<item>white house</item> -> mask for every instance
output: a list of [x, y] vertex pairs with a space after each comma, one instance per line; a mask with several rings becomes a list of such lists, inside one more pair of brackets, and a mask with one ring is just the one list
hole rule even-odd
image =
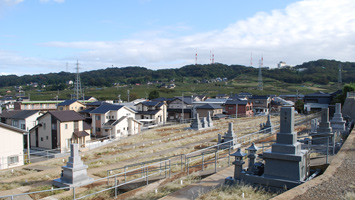
[[113, 139], [119, 139], [119, 138], [131, 135], [139, 134], [141, 130], [142, 123], [135, 119], [135, 111], [125, 106], [108, 104], [104, 104], [90, 112], [92, 119], [92, 134], [96, 136], [101, 136], [105, 137], [105, 136], [109, 137]]
[[0, 123], [0, 169], [5, 169], [19, 166], [24, 165], [24, 133], [27, 133], [27, 131], [2, 123]]

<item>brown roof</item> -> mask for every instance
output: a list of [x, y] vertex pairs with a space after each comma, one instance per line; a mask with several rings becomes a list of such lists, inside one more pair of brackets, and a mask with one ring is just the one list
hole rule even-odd
[[89, 136], [89, 134], [85, 131], [79, 131], [72, 133], [77, 137], [82, 137]]
[[84, 119], [81, 115], [74, 111], [70, 110], [65, 110], [67, 111], [51, 111], [47, 112], [49, 113], [57, 119], [62, 122], [73, 121], [84, 120]]

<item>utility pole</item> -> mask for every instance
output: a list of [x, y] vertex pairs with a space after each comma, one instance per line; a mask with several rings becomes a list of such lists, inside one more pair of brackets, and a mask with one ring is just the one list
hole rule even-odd
[[181, 121], [183, 124], [184, 116], [184, 97], [182, 92], [182, 108]]
[[128, 102], [130, 102], [130, 98], [129, 94], [130, 96], [130, 92], [131, 91], [127, 90], [128, 95], [127, 99], [128, 97]]

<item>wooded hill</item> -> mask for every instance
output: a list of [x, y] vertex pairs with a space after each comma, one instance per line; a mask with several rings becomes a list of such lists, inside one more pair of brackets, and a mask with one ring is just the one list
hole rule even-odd
[[[176, 82], [200, 80], [220, 77], [221, 78], [227, 77], [230, 80], [239, 76], [249, 77], [256, 77], [258, 74], [258, 68], [248, 67], [240, 65], [228, 65], [217, 63], [216, 64], [198, 65], [189, 65], [175, 69], [169, 69], [153, 70], [142, 67], [133, 67], [111, 68], [82, 72], [80, 75], [83, 86], [110, 86], [114, 83], [136, 84], [137, 83], [143, 84], [152, 81], [167, 82], [174, 79]], [[325, 84], [338, 81], [338, 75], [339, 63], [342, 67], [342, 81], [346, 83], [355, 82], [355, 62], [341, 62], [333, 60], [326, 60], [322, 59], [320, 60], [307, 62], [291, 68], [271, 69], [262, 69], [263, 77], [267, 77], [288, 83], [296, 83], [311, 82], [321, 84]], [[56, 73], [19, 76], [13, 75], [0, 76], [0, 87], [25, 85], [32, 82], [37, 82], [38, 84], [51, 85], [53, 90], [64, 89], [66, 81], [75, 80], [76, 73], [60, 72]]]

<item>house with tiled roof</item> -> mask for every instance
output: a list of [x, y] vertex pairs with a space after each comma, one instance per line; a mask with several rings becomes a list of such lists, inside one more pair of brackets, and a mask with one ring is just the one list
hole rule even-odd
[[38, 123], [35, 127], [30, 130], [30, 140], [31, 148], [52, 149], [57, 149], [63, 152], [70, 150], [70, 144], [75, 143], [79, 144], [80, 148], [84, 148], [86, 143], [90, 140], [91, 127], [87, 124], [85, 124], [84, 119], [81, 115], [71, 110], [65, 111], [50, 111], [44, 114], [37, 119]]
[[146, 101], [135, 104], [137, 113], [135, 115], [135, 119], [136, 119], [141, 122], [146, 126], [154, 125], [158, 125], [165, 124], [167, 120], [167, 105], [163, 100], [162, 102], [156, 101]]
[[57, 110], [75, 110], [73, 111], [77, 112], [81, 111], [85, 109], [85, 105], [82, 103], [74, 99], [75, 100], [66, 100], [62, 102], [57, 105]]
[[201, 99], [197, 96], [178, 96], [169, 101], [168, 104], [167, 110], [168, 112], [168, 121], [179, 121], [183, 119], [191, 119], [193, 115], [193, 102], [201, 101]]
[[138, 134], [140, 133], [142, 127], [142, 123], [135, 119], [135, 111], [125, 106], [121, 105], [106, 104], [102, 104], [102, 105], [94, 109], [90, 113], [92, 120], [92, 134], [98, 137], [108, 137], [111, 139], [117, 139], [128, 136]]
[[226, 114], [229, 115], [235, 116], [236, 113], [238, 113], [238, 116], [252, 116], [253, 114], [253, 104], [251, 101], [238, 99], [228, 99], [223, 105], [224, 109]]
[[203, 104], [205, 105], [198, 106], [195, 108], [197, 113], [199, 114], [199, 117], [208, 117], [208, 113], [209, 111], [212, 118], [218, 117], [222, 115], [223, 115], [223, 109], [220, 105], [212, 104]]
[[0, 170], [19, 166], [24, 165], [24, 136], [27, 132], [27, 131], [2, 123], [0, 123]]
[[18, 128], [25, 130], [29, 130], [34, 127], [37, 123], [37, 118], [43, 114], [40, 111], [36, 110], [16, 110], [14, 111], [6, 111], [0, 114], [1, 118], [2, 118], [2, 122], [12, 126]]
[[254, 95], [248, 99], [253, 103], [253, 110], [254, 114], [268, 114], [271, 108], [271, 104], [272, 98], [268, 95], [260, 95], [262, 96], [257, 95]]

